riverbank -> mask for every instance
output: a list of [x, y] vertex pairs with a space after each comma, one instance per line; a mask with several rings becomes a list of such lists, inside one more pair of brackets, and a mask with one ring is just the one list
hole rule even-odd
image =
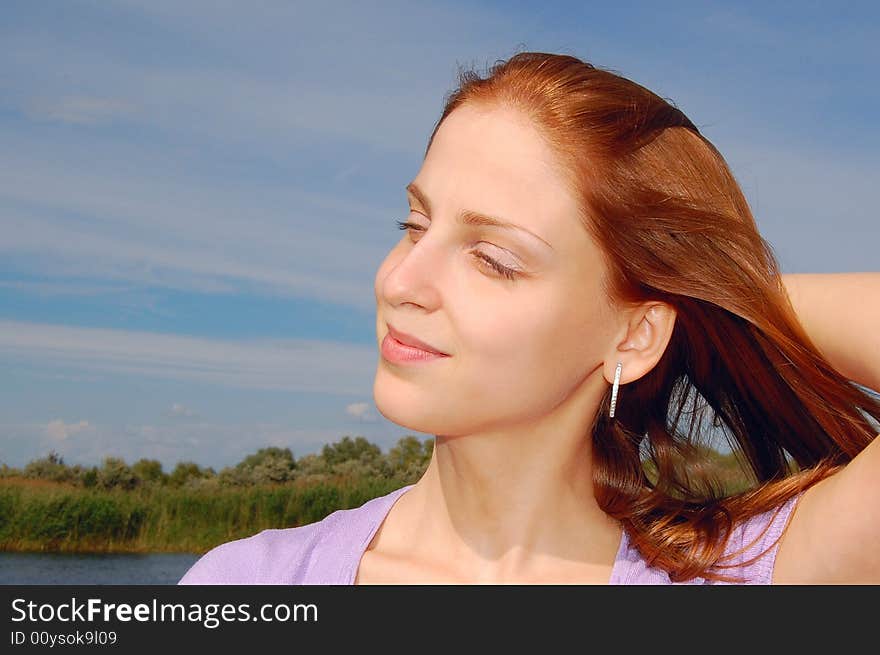
[[172, 488], [156, 485], [130, 490], [101, 490], [84, 488], [69, 484], [14, 477], [0, 479], [0, 551], [16, 552], [113, 553], [203, 553], [220, 543], [249, 536], [267, 528], [295, 527], [320, 520], [335, 510], [356, 507], [371, 499], [403, 486], [405, 482], [392, 479], [353, 479], [344, 477], [306, 485], [293, 483], [260, 485], [244, 488]]

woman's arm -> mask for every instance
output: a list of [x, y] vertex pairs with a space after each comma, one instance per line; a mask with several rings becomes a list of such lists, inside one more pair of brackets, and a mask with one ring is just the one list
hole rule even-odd
[[860, 272], [856, 273], [804, 274], [783, 274], [782, 277], [793, 306], [806, 332], [832, 366], [848, 379], [873, 390], [880, 391], [880, 272]]
[[[880, 584], [880, 434], [841, 470], [809, 488], [800, 500], [779, 547], [772, 576], [775, 584]], [[828, 361], [847, 378], [874, 390], [880, 390], [880, 273], [845, 273], [841, 274], [787, 274], [783, 279], [796, 312], [807, 333]]]

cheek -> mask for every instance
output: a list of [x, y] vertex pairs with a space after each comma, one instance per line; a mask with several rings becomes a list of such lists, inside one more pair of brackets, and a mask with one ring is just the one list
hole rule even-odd
[[462, 334], [474, 351], [491, 359], [514, 362], [529, 362], [536, 358], [541, 358], [549, 352], [555, 350], [562, 330], [563, 321], [570, 321], [571, 310], [568, 302], [561, 293], [550, 285], [535, 286], [528, 294], [517, 293], [474, 296], [467, 311], [468, 320], [462, 321]]
[[562, 372], [574, 366], [578, 367], [582, 352], [576, 352], [574, 361], [572, 356], [578, 345], [582, 348], [582, 340], [574, 333], [577, 329], [567, 302], [564, 298], [556, 297], [548, 293], [537, 293], [513, 303], [508, 298], [501, 302], [486, 304], [485, 299], [470, 313], [471, 319], [460, 322], [459, 332], [474, 370], [479, 370], [483, 385], [501, 385], [510, 392], [519, 387], [533, 391], [536, 385], [546, 385], [548, 379], [556, 380], [569, 378]]
[[474, 321], [465, 321], [468, 327], [460, 330], [474, 370], [480, 372], [475, 381], [479, 387], [503, 390], [511, 396], [540, 395], [557, 396], [573, 384], [577, 383], [601, 358], [603, 340], [601, 336], [602, 318], [596, 306], [584, 304], [575, 305], [571, 295], [558, 290], [544, 289], [520, 303], [505, 302], [482, 307]]

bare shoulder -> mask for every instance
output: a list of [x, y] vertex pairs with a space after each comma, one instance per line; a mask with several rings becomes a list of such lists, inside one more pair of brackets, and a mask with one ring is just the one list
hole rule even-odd
[[413, 503], [418, 495], [418, 488], [400, 496], [392, 506], [380, 524], [361, 557], [356, 571], [354, 585], [387, 584], [442, 584], [450, 582], [430, 577], [423, 567], [418, 566], [413, 558], [412, 545], [412, 526], [415, 520]]
[[841, 470], [806, 490], [790, 516], [779, 545], [772, 577], [772, 584], [880, 584], [880, 439], [876, 438], [863, 451]]

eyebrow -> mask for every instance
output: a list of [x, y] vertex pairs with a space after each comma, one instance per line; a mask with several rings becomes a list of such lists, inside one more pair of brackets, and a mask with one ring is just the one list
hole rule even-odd
[[[541, 237], [527, 229], [518, 225], [505, 221], [501, 219], [470, 210], [462, 210], [458, 217], [459, 221], [466, 225], [477, 226], [484, 226], [515, 230], [524, 232], [538, 239], [552, 249], [554, 248], [545, 240]], [[405, 187], [425, 208], [431, 214], [430, 202], [427, 197], [415, 183], [411, 182]]]

